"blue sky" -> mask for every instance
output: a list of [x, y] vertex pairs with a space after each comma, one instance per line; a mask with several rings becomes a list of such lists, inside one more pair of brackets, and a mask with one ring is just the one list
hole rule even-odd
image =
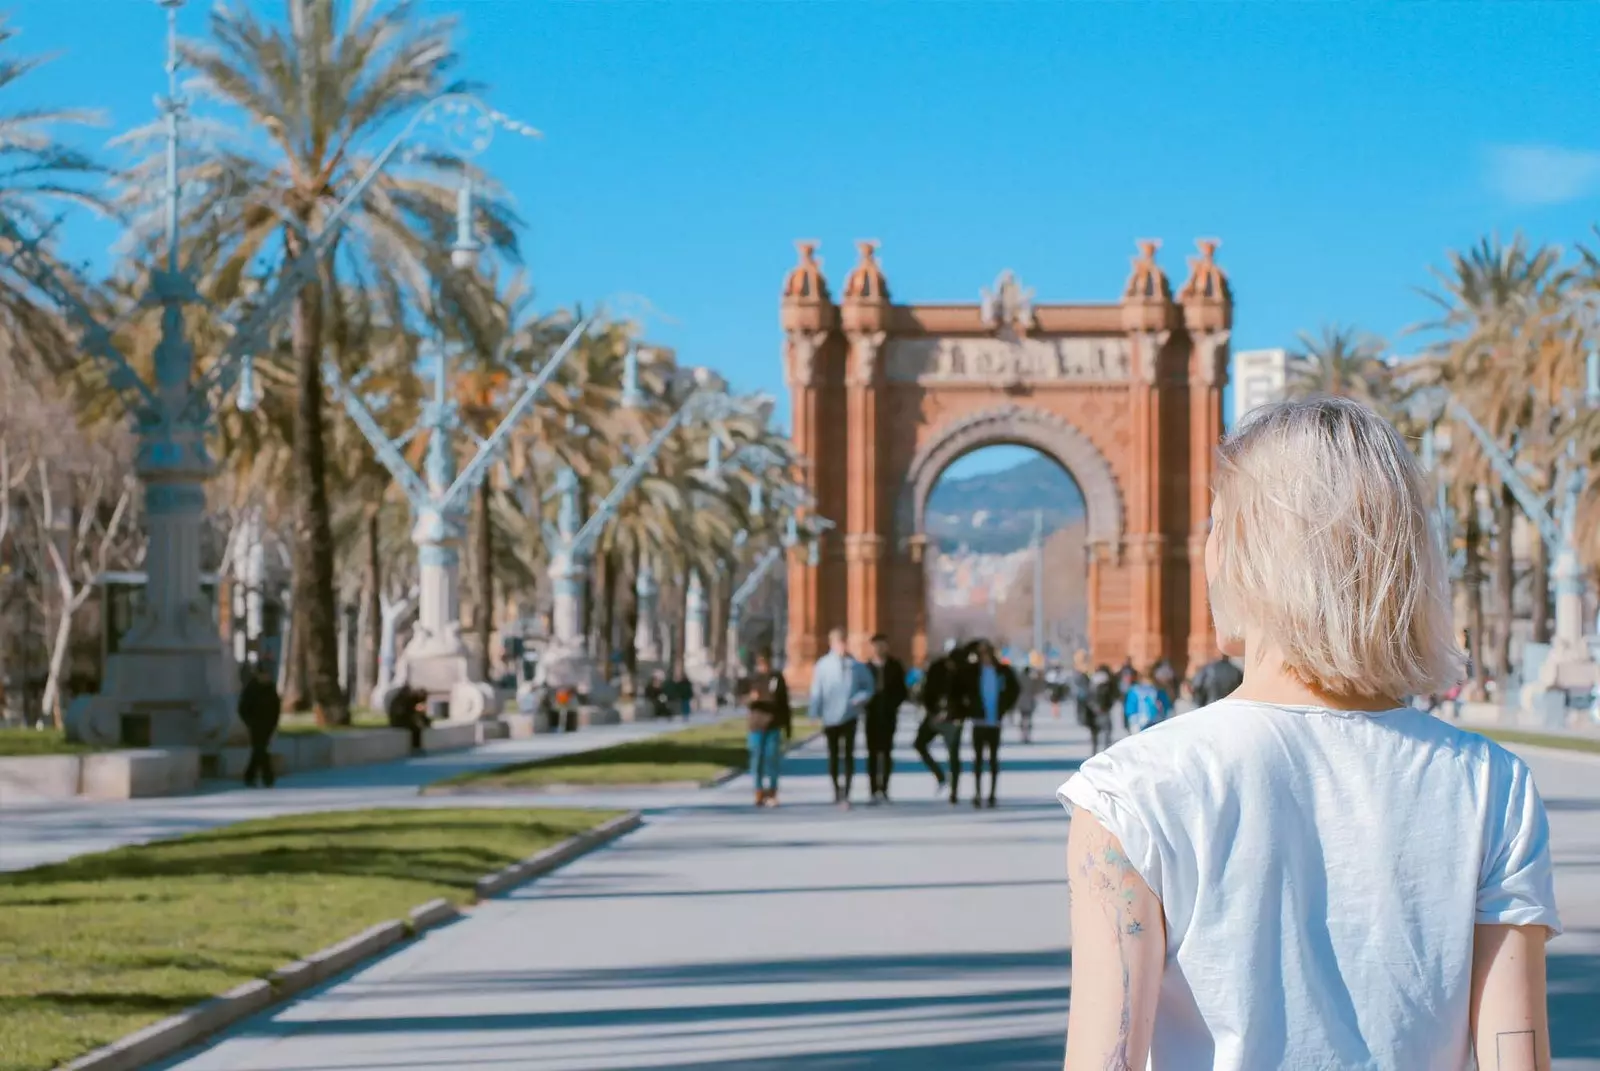
[[[531, 0], [432, 0], [425, 10], [459, 15], [465, 74], [487, 83], [494, 104], [546, 131], [542, 143], [501, 136], [486, 160], [505, 180], [529, 224], [523, 247], [543, 304], [554, 305], [624, 293], [645, 295], [664, 314], [651, 333], [677, 346], [683, 360], [720, 367], [740, 387], [782, 393], [776, 294], [797, 237], [816, 237], [836, 290], [854, 260], [854, 239], [878, 237], [893, 294], [899, 301], [974, 300], [1001, 268], [1013, 267], [1041, 301], [1115, 299], [1138, 236], [1164, 238], [1161, 262], [1180, 281], [1195, 237], [1216, 235], [1237, 293], [1235, 349], [1292, 344], [1297, 333], [1339, 319], [1391, 337], [1428, 313], [1416, 291], [1445, 253], [1494, 230], [1567, 244], [1587, 237], [1600, 208], [1600, 63], [1600, 3], [1336, 3], [538, 3]], [[115, 131], [146, 120], [161, 85], [161, 13], [147, 0], [14, 0], [9, 7], [23, 50], [61, 55], [14, 93], [10, 108], [39, 101], [105, 107]], [[200, 33], [207, 4], [191, 0], [180, 25]], [[104, 230], [77, 224], [76, 242], [104, 246]]]

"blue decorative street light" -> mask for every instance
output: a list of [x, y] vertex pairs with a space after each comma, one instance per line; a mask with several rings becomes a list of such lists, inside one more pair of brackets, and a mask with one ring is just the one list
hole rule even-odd
[[[235, 731], [235, 675], [200, 587], [200, 542], [205, 502], [204, 484], [215, 468], [206, 446], [216, 404], [238, 384], [235, 404], [248, 412], [260, 401], [251, 358], [301, 289], [318, 278], [318, 264], [372, 184], [424, 123], [439, 123], [465, 143], [463, 157], [482, 151], [498, 128], [535, 136], [537, 132], [494, 111], [469, 94], [447, 93], [422, 106], [336, 206], [321, 229], [285, 267], [265, 299], [232, 325], [231, 337], [208, 369], [196, 376], [193, 348], [186, 335], [185, 308], [203, 302], [196, 285], [197, 270], [181, 264], [179, 147], [187, 101], [179, 94], [176, 16], [184, 0], [158, 0], [167, 17], [167, 95], [160, 101], [166, 129], [165, 257], [150, 273], [148, 292], [140, 305], [161, 307], [161, 335], [154, 354], [154, 382], [146, 382], [116, 346], [113, 332], [39, 252], [48, 233], [29, 236], [12, 220], [0, 214], [0, 235], [14, 247], [9, 265], [79, 328], [82, 349], [106, 370], [110, 386], [130, 407], [138, 437], [134, 468], [144, 487], [148, 535], [146, 592], [140, 611], [106, 667], [102, 693], [77, 700], [67, 714], [68, 732], [78, 739], [105, 744], [127, 739], [218, 747]], [[471, 232], [471, 188], [464, 185], [457, 217], [468, 225], [451, 256], [460, 262], [477, 255]]]

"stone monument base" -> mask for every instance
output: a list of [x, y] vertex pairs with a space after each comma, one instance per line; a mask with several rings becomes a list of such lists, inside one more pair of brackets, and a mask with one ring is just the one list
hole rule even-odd
[[237, 668], [224, 650], [209, 645], [202, 648], [125, 649], [108, 658], [101, 694], [77, 697], [66, 710], [65, 727], [69, 740], [107, 747], [196, 747], [209, 752], [247, 740], [246, 730], [237, 715]]

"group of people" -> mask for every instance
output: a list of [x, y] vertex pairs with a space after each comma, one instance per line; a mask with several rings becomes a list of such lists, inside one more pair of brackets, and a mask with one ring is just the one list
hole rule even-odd
[[1132, 735], [1171, 717], [1181, 690], [1186, 690], [1196, 708], [1207, 706], [1231, 694], [1242, 682], [1242, 673], [1232, 660], [1223, 656], [1203, 666], [1190, 680], [1180, 685], [1176, 671], [1168, 660], [1160, 659], [1146, 674], [1135, 667], [1130, 656], [1116, 672], [1104, 663], [1087, 670], [1087, 653], [1079, 651], [1070, 672], [1054, 667], [1046, 671], [1043, 682], [1058, 717], [1061, 705], [1070, 701], [1081, 725], [1090, 730], [1092, 754], [1098, 754], [1110, 744], [1115, 722], [1120, 720], [1125, 735]]
[[[913, 746], [936, 780], [940, 795], [948, 791], [951, 804], [959, 802], [961, 739], [966, 723], [971, 722], [975, 786], [974, 807], [996, 806], [1002, 722], [1017, 707], [1025, 689], [1016, 671], [1000, 659], [991, 643], [981, 640], [950, 650], [927, 668], [920, 683], [924, 717]], [[864, 663], [850, 655], [843, 630], [836, 629], [829, 633], [829, 651], [816, 663], [811, 682], [810, 713], [823, 724], [828, 748], [828, 768], [837, 805], [850, 808], [858, 727], [864, 725], [871, 799], [875, 803], [887, 803], [894, 766], [893, 749], [899, 714], [908, 697], [907, 674], [903, 664], [890, 654], [887, 636], [872, 637], [872, 657]], [[929, 749], [934, 739], [944, 739], [947, 762], [941, 766]], [[986, 764], [989, 775], [987, 795], [983, 778]]]

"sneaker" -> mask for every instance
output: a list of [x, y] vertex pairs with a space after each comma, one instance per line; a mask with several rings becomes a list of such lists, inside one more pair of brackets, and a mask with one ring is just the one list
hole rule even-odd
[[984, 805], [983, 800], [978, 797], [974, 797], [972, 801], [973, 807], [976, 809], [982, 809]]
[[997, 806], [997, 802], [994, 797], [990, 797], [987, 801], [986, 806], [989, 809], [995, 809]]
[[778, 796], [775, 790], [768, 792], [763, 805], [768, 808], [775, 808], [779, 806]]
[[838, 805], [841, 810], [848, 811], [852, 809], [852, 804], [848, 798], [842, 798], [838, 801]]
[[941, 780], [936, 782], [934, 793], [935, 801], [945, 795], [947, 791], [947, 786], [945, 781]]
[[754, 806], [761, 807], [765, 805], [767, 796], [765, 790], [756, 790], [754, 798]]

